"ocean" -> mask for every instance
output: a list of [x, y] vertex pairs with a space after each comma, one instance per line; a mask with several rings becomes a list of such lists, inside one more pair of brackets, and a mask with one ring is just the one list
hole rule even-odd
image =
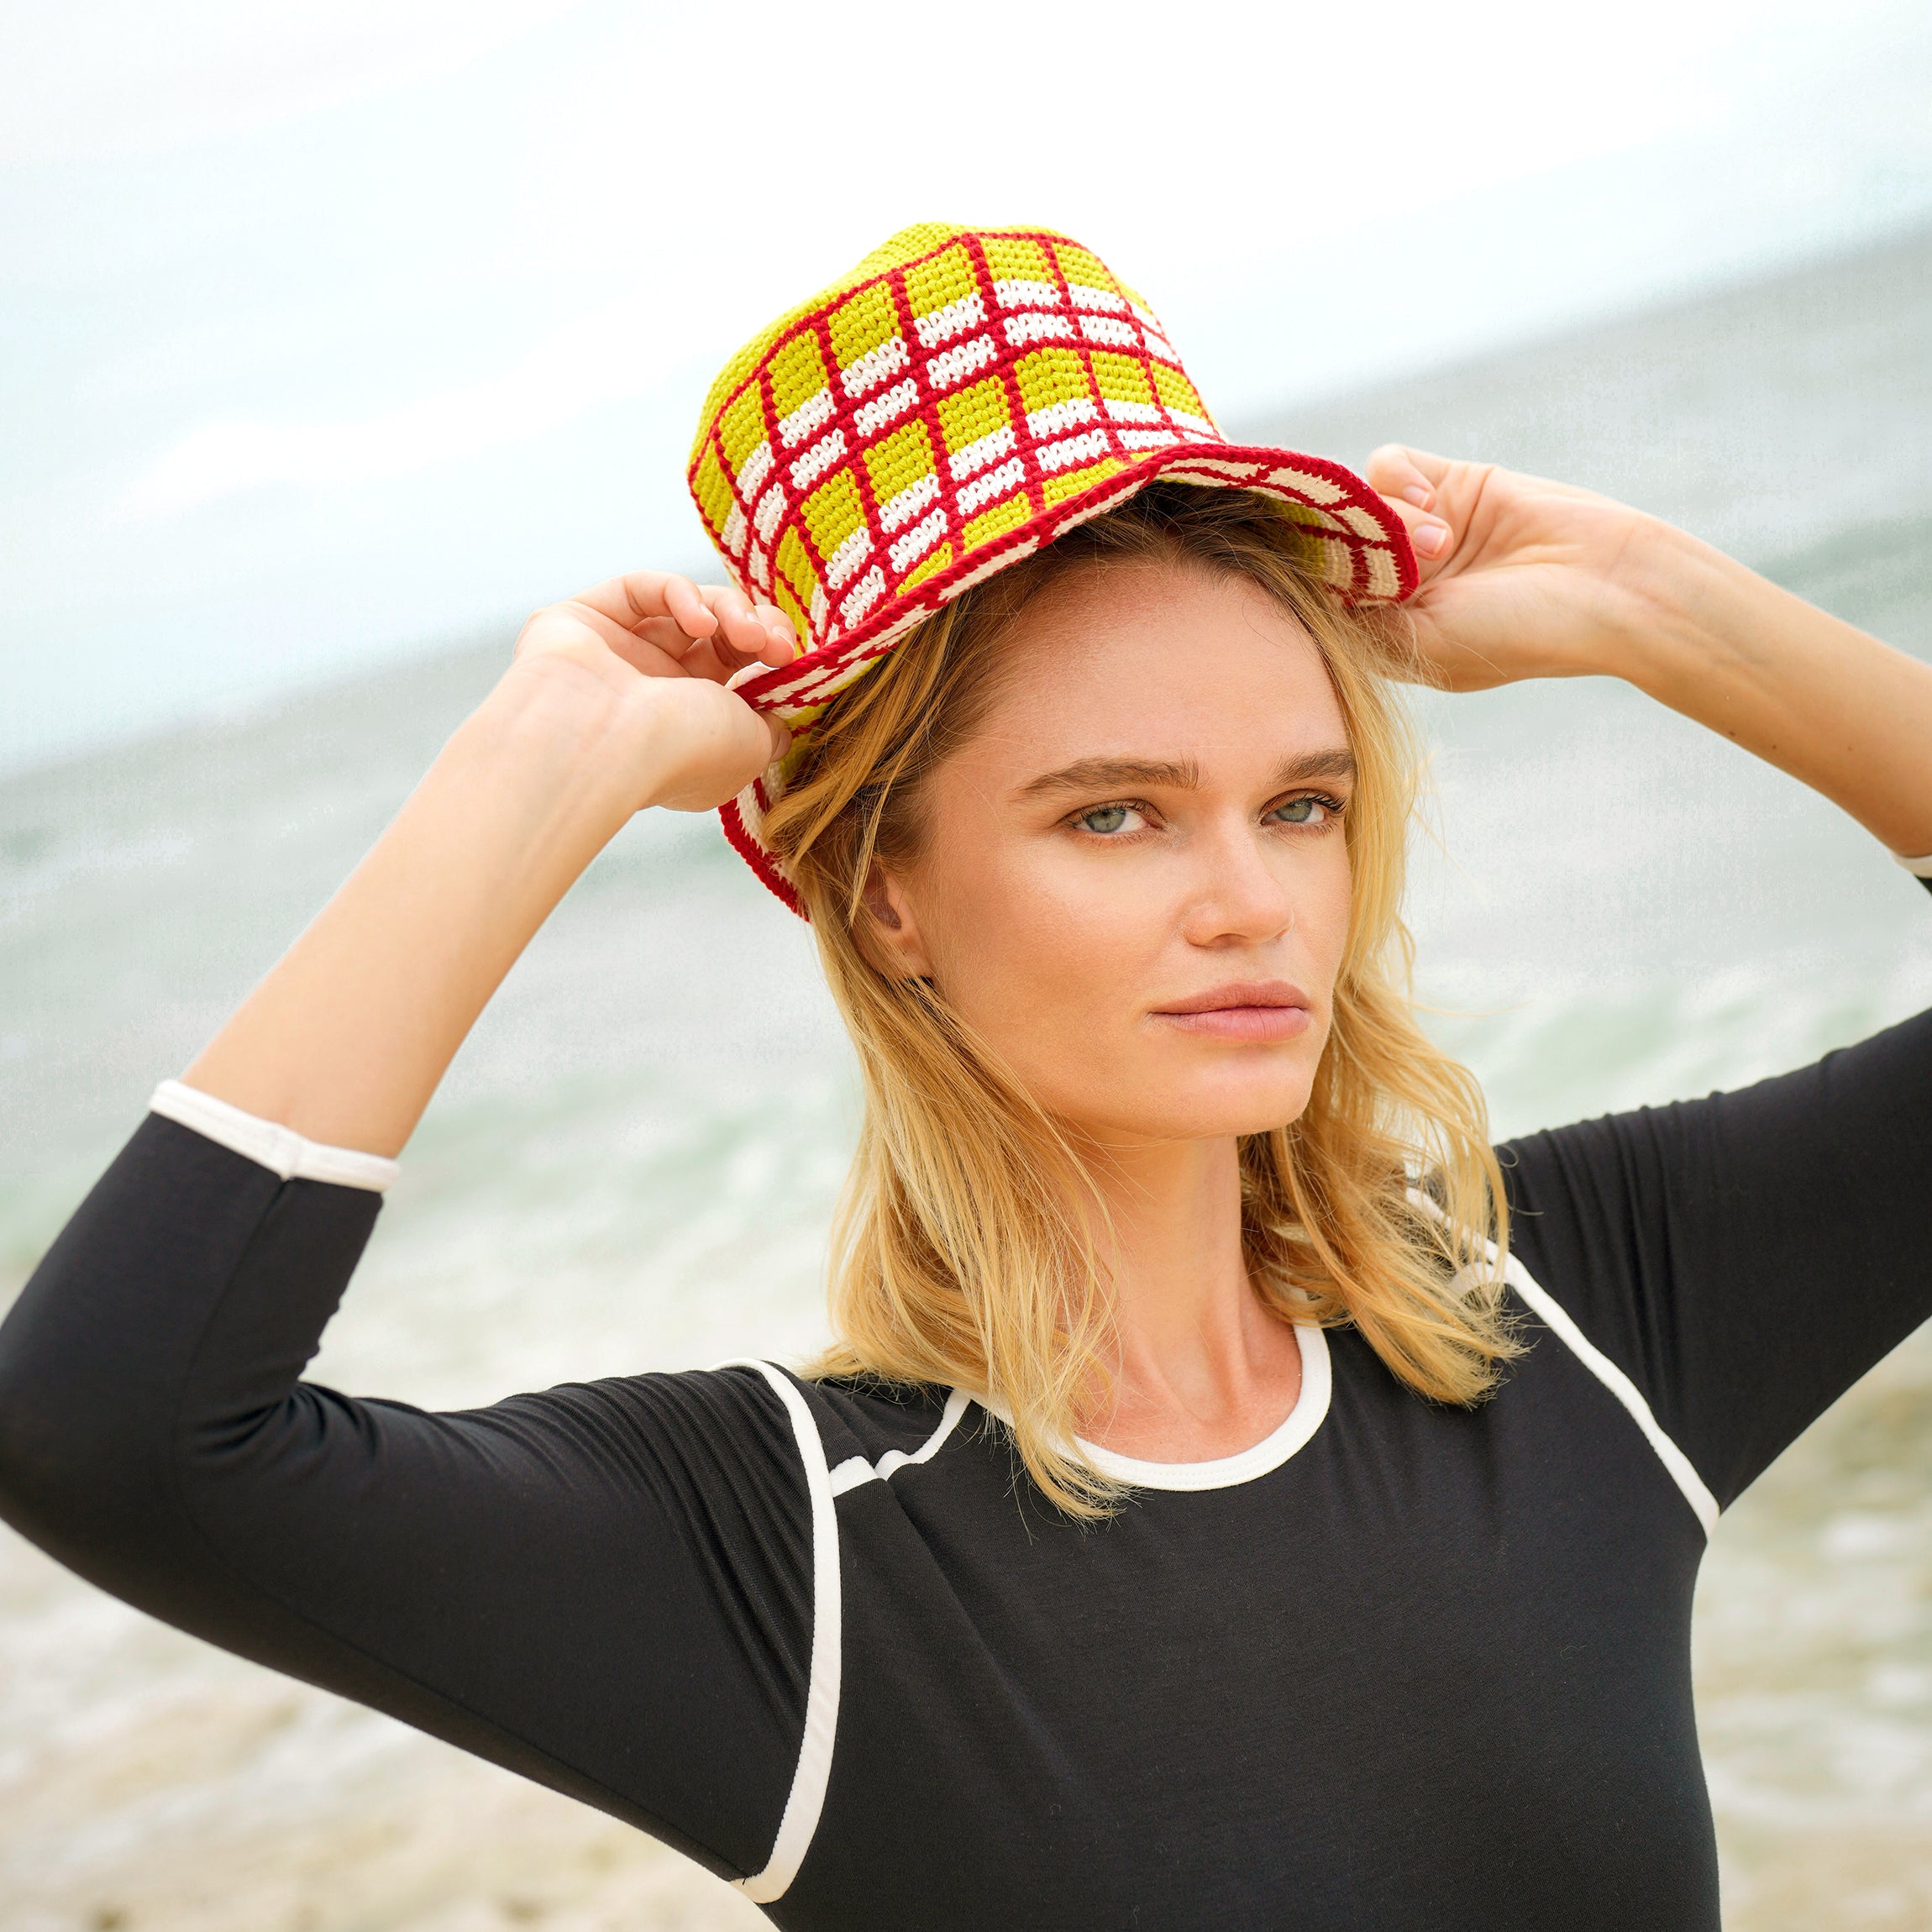
[[[664, 816], [637, 821], [588, 871], [485, 1016], [412, 1145], [353, 1294], [312, 1373], [348, 1390], [452, 1405], [567, 1378], [808, 1349], [822, 1332], [822, 1242], [855, 1123], [853, 1076], [805, 936], [727, 850], [712, 820]], [[1738, 1084], [1805, 1061], [1932, 1002], [1932, 900], [1835, 809], [1625, 688], [1594, 679], [1422, 702], [1433, 753], [1430, 811], [1416, 840], [1412, 911], [1431, 1023], [1483, 1076], [1499, 1133]], [[750, 1924], [754, 1909], [652, 1841], [370, 1714], [229, 1658], [119, 1607], [0, 1530], [0, 1928], [5, 1932], [461, 1932], [522, 1924], [588, 1932]], [[352, 865], [506, 658], [512, 624], [458, 650], [0, 780], [0, 1300], [10, 1297], [164, 1076], [176, 1073]], [[1360, 461], [1384, 437], [1559, 475], [1655, 509], [1906, 649], [1932, 657], [1932, 232], [1851, 257], [1235, 428]], [[1908, 1342], [1798, 1443], [1719, 1525], [1700, 1590], [1695, 1639], [1702, 1721], [1733, 1932], [1932, 1928], [1932, 1331]]]

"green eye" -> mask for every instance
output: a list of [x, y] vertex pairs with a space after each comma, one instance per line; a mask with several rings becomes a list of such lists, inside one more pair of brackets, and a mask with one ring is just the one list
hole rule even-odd
[[1128, 817], [1128, 808], [1119, 804], [1095, 809], [1081, 815], [1078, 822], [1083, 828], [1100, 834], [1109, 834], [1120, 831]]
[[1268, 815], [1275, 822], [1297, 825], [1317, 822], [1327, 816], [1332, 809], [1323, 801], [1312, 796], [1305, 796], [1287, 801]]

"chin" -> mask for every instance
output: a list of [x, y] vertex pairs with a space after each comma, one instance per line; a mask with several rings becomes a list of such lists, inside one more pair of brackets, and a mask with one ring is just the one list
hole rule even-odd
[[1162, 1094], [1140, 1090], [1124, 1100], [1117, 1113], [1109, 1109], [1108, 1131], [1137, 1141], [1156, 1142], [1223, 1139], [1270, 1131], [1297, 1121], [1307, 1106], [1311, 1084], [1306, 1078], [1286, 1081], [1278, 1079], [1232, 1086], [1220, 1084], [1210, 1090]]
[[1191, 1136], [1204, 1138], [1269, 1131], [1297, 1121], [1306, 1109], [1313, 1087], [1315, 1068], [1306, 1055], [1299, 1053], [1243, 1066], [1228, 1063], [1194, 1070], [1194, 1077], [1175, 1084], [1168, 1091], [1163, 1111], [1191, 1123]]

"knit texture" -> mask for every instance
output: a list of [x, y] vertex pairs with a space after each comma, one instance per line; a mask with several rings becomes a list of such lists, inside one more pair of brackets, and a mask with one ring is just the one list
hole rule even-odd
[[[1278, 504], [1308, 569], [1348, 602], [1399, 601], [1415, 589], [1416, 568], [1400, 521], [1358, 477], [1320, 457], [1226, 443], [1158, 320], [1142, 298], [1078, 243], [1045, 228], [976, 229], [923, 223], [900, 232], [847, 275], [783, 316], [732, 356], [707, 395], [687, 473], [693, 498], [732, 580], [750, 596], [777, 603], [796, 627], [803, 654], [737, 687], [756, 708], [777, 713], [800, 739], [827, 701], [866, 672], [912, 627], [960, 592], [1158, 479], [1259, 492]], [[727, 833], [768, 885], [796, 910], [796, 900], [765, 848], [759, 827], [784, 774], [776, 765], [723, 811]]]

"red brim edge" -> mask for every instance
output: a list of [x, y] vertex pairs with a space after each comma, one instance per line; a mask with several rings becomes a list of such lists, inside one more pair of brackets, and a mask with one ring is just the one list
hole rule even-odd
[[[820, 649], [733, 687], [755, 710], [780, 710], [790, 697], [811, 705], [809, 687], [827, 672], [844, 673], [869, 656], [885, 655], [913, 617], [934, 614], [962, 590], [1028, 554], [1165, 476], [1207, 487], [1245, 490], [1333, 515], [1341, 507], [1361, 511], [1378, 527], [1373, 538], [1357, 530], [1310, 530], [1311, 538], [1343, 544], [1352, 553], [1352, 583], [1329, 585], [1345, 604], [1404, 602], [1419, 587], [1419, 570], [1405, 527], [1393, 510], [1356, 474], [1331, 460], [1278, 448], [1217, 443], [1187, 443], [1154, 453], [1008, 533], [997, 545], [974, 552], [919, 585], [911, 601], [891, 597], [854, 628]], [[805, 917], [798, 896], [748, 826], [735, 797], [718, 809], [727, 837], [764, 885], [794, 911]], [[1318, 479], [1342, 493], [1327, 504], [1267, 482], [1269, 473], [1285, 469]], [[1394, 561], [1397, 581], [1393, 591], [1375, 592], [1370, 583], [1367, 552], [1384, 547]], [[753, 787], [762, 811], [765, 802], [762, 777]], [[1229, 468], [1221, 475], [1204, 473], [1221, 465]]]

